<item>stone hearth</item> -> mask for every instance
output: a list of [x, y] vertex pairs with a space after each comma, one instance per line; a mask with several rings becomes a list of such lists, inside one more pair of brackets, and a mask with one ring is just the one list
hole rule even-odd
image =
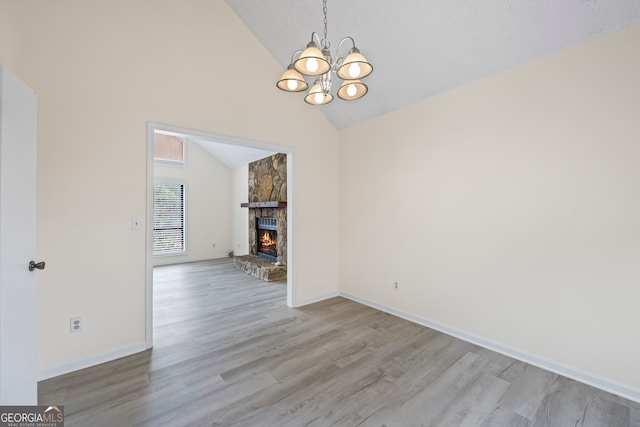
[[287, 274], [287, 268], [283, 265], [276, 265], [266, 260], [254, 255], [246, 255], [242, 256], [238, 256], [234, 257], [234, 264], [237, 268], [262, 280], [270, 282], [275, 281], [282, 281], [286, 280]]

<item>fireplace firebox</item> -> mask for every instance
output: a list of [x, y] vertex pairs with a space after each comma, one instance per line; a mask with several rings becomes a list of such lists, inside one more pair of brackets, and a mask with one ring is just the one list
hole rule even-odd
[[278, 218], [272, 217], [258, 217], [256, 220], [256, 249], [257, 255], [270, 261], [276, 262], [278, 253], [277, 242]]

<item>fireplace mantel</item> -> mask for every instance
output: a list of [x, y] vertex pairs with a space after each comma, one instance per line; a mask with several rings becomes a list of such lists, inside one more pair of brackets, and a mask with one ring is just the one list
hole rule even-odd
[[240, 207], [253, 208], [283, 208], [287, 207], [287, 202], [285, 201], [264, 201], [262, 202], [253, 202], [241, 203]]

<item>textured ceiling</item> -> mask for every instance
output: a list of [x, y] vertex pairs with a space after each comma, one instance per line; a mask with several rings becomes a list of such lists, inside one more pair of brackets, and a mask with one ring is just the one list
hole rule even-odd
[[[328, 35], [333, 56], [340, 39], [352, 35], [362, 53], [374, 67], [373, 73], [363, 81], [369, 86], [369, 94], [357, 101], [343, 101], [336, 97], [330, 104], [323, 106], [309, 106], [303, 102], [303, 93], [284, 94], [305, 108], [321, 108], [336, 128], [341, 129], [417, 102], [439, 93], [514, 67], [640, 20], [640, 0], [341, 0], [328, 0]], [[228, 4], [284, 69], [289, 63], [293, 52], [306, 46], [312, 31], [323, 34], [322, 0], [224, 0]], [[273, 75], [273, 90], [278, 92], [275, 83], [281, 75]], [[348, 47], [346, 43], [338, 54], [343, 57]]]

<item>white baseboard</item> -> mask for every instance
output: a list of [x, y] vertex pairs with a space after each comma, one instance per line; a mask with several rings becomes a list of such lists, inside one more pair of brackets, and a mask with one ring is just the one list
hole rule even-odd
[[165, 260], [162, 259], [162, 257], [158, 257], [153, 260], [153, 266], [160, 266], [180, 264], [218, 259], [229, 258], [228, 254], [223, 255], [199, 257], [186, 257], [181, 259], [174, 257], [169, 257]]
[[423, 317], [412, 315], [361, 297], [341, 291], [340, 296], [407, 320], [488, 349], [549, 371], [600, 389], [630, 400], [640, 403], [640, 390], [621, 384], [545, 359], [487, 339], [440, 323]]
[[104, 353], [91, 356], [40, 371], [38, 377], [38, 381], [44, 380], [75, 371], [111, 361], [140, 352], [148, 349], [146, 342], [139, 342], [126, 347]]
[[339, 296], [341, 294], [337, 291], [311, 298], [306, 299], [302, 300], [296, 300], [293, 305], [292, 308], [296, 308], [300, 307], [325, 300]]

